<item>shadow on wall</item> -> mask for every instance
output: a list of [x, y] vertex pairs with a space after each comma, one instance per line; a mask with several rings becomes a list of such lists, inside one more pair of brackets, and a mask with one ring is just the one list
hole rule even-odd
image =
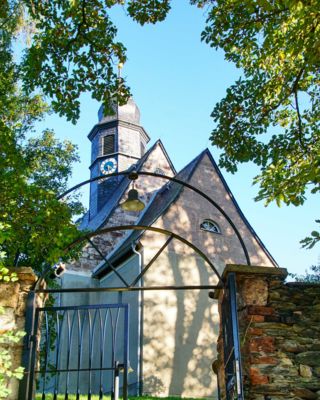
[[[179, 291], [175, 292], [177, 299], [177, 315], [175, 327], [175, 349], [173, 359], [173, 372], [169, 388], [169, 394], [182, 393], [185, 391], [193, 393], [199, 383], [205, 388], [210, 389], [212, 381], [210, 366], [212, 361], [206, 355], [205, 351], [201, 351], [202, 346], [198, 343], [200, 333], [203, 328], [204, 319], [206, 318], [205, 313], [208, 308], [208, 295], [206, 289], [193, 293], [196, 305], [192, 312], [188, 306], [188, 293], [184, 291]], [[200, 284], [206, 284], [210, 278], [197, 258], [196, 262], [200, 277]], [[178, 264], [173, 266], [174, 279], [177, 284], [183, 285], [183, 278]], [[215, 343], [207, 344], [213, 347]]]
[[[216, 307], [208, 297], [208, 290], [200, 290], [194, 291], [181, 290], [145, 293], [144, 301], [144, 328], [143, 337], [144, 341], [143, 352], [144, 375], [143, 392], [161, 396], [174, 395], [179, 395], [187, 397], [212, 397], [216, 389], [216, 380], [211, 368], [212, 361], [215, 357], [216, 342], [218, 331], [218, 317]], [[194, 253], [190, 252], [190, 247], [184, 249], [173, 241], [161, 255], [145, 276], [145, 285], [149, 286], [162, 284], [167, 285], [206, 285], [215, 281], [214, 273], [209, 271], [203, 260]], [[162, 222], [157, 225], [181, 234], [181, 213], [177, 209], [177, 213], [170, 213], [170, 217], [164, 216]], [[155, 247], [160, 247], [155, 234], [145, 236], [145, 250], [147, 260], [155, 251]], [[182, 235], [192, 242], [195, 242], [190, 227], [191, 222], [187, 215], [183, 217], [183, 230], [187, 231], [187, 235]], [[148, 242], [151, 248], [147, 247]]]
[[147, 387], [153, 388], [153, 394], [156, 393], [162, 393], [165, 389], [164, 383], [158, 378], [154, 376], [151, 376], [144, 379], [144, 385]]

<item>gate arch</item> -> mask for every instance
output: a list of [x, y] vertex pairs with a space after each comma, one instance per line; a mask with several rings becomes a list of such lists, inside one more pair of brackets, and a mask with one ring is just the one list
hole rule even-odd
[[[157, 258], [168, 245], [172, 239], [176, 239], [193, 249], [205, 262], [218, 279], [218, 285], [170, 286], [163, 286], [141, 287], [136, 285], [150, 266], [150, 262], [130, 284], [123, 279], [121, 279], [125, 286], [109, 288], [78, 288], [44, 289], [41, 285], [51, 270], [51, 267], [45, 270], [36, 283], [30, 298], [31, 310], [29, 324], [30, 329], [26, 338], [27, 347], [33, 349], [33, 354], [29, 349], [29, 355], [25, 361], [26, 371], [29, 374], [25, 388], [20, 393], [28, 394], [29, 397], [20, 397], [20, 399], [31, 399], [33, 388], [33, 370], [35, 367], [35, 353], [37, 346], [36, 338], [39, 319], [39, 308], [36, 307], [36, 295], [40, 293], [46, 294], [63, 293], [92, 292], [119, 292], [132, 291], [155, 290], [186, 290], [215, 289], [225, 287], [220, 275], [214, 265], [204, 253], [191, 242], [171, 231], [150, 226], [138, 225], [123, 225], [119, 226], [114, 226], [98, 230], [84, 235], [68, 245], [65, 250], [66, 252], [75, 246], [87, 241], [92, 245], [93, 243], [92, 238], [114, 231], [132, 230], [151, 231], [166, 235], [168, 239], [156, 255]], [[195, 187], [177, 178], [167, 176], [149, 172], [125, 171], [108, 175], [108, 177], [121, 175], [125, 175], [131, 180], [135, 180], [141, 175], [152, 176], [178, 183], [194, 191], [211, 203], [215, 208], [219, 210], [229, 223], [238, 239], [245, 256], [248, 265], [251, 265], [249, 255], [243, 240], [237, 228], [233, 222], [223, 209], [213, 200], [207, 195]], [[76, 185], [59, 196], [59, 200], [66, 196], [71, 192], [88, 183], [102, 179], [105, 179], [105, 175], [88, 180]], [[126, 390], [127, 380], [128, 364], [126, 361], [123, 366], [124, 376], [124, 400], [128, 399]], [[115, 376], [120, 373], [116, 366], [114, 372]], [[108, 263], [105, 255], [101, 254], [102, 258]], [[116, 268], [110, 268], [119, 276]], [[228, 362], [233, 361], [232, 357], [228, 357]], [[233, 301], [235, 298], [235, 292], [233, 291]], [[40, 311], [46, 311], [44, 307]]]
[[[109, 173], [107, 177], [127, 176], [131, 181], [137, 180], [139, 176], [150, 176], [165, 179], [169, 181], [177, 183], [181, 185], [190, 189], [205, 199], [219, 211], [226, 219], [231, 226], [233, 230], [239, 241], [241, 247], [244, 253], [247, 265], [251, 265], [249, 253], [246, 247], [241, 235], [239, 231], [232, 220], [219, 204], [212, 199], [212, 198], [202, 191], [189, 183], [175, 177], [171, 177], [167, 175], [154, 173], [154, 172], [143, 171], [129, 170], [124, 171], [110, 174]], [[84, 181], [74, 186], [58, 196], [59, 201], [72, 192], [90, 183], [97, 181], [106, 179], [106, 176], [99, 176]]]
[[[65, 252], [67, 252], [77, 245], [87, 241], [97, 250], [104, 259], [106, 264], [110, 265], [112, 271], [116, 273], [120, 279], [125, 285], [124, 287], [106, 288], [84, 288], [56, 289], [44, 289], [40, 287], [48, 273], [52, 272], [52, 267], [47, 268], [37, 281], [34, 289], [35, 293], [56, 293], [89, 291], [124, 291], [147, 290], [187, 290], [210, 289], [223, 288], [223, 282], [219, 273], [214, 265], [206, 255], [196, 246], [181, 236], [169, 230], [156, 227], [140, 225], [122, 225], [120, 226], [114, 226], [98, 230], [85, 234], [71, 243], [65, 248]], [[122, 231], [124, 230], [131, 230], [150, 231], [159, 233], [169, 237], [168, 239], [148, 265], [144, 268], [140, 275], [136, 277], [132, 283], [128, 284], [120, 275], [107, 259], [94, 244], [91, 238], [115, 231]], [[172, 239], [176, 239], [189, 247], [197, 253], [208, 265], [218, 279], [218, 285], [172, 286], [135, 287], [135, 285], [145, 273], [156, 259], [165, 249], [171, 241]]]

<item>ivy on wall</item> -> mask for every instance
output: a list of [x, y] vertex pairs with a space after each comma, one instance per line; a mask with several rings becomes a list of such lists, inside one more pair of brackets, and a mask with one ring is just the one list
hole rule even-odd
[[[0, 398], [6, 398], [11, 392], [9, 385], [12, 378], [22, 379], [24, 369], [20, 366], [13, 369], [13, 345], [17, 344], [26, 333], [20, 330], [13, 329], [5, 332], [0, 335]], [[0, 265], [0, 285], [3, 283], [16, 282], [18, 279], [16, 272], [10, 273], [9, 269], [4, 267]], [[5, 311], [4, 307], [0, 306], [0, 315], [4, 315]], [[1, 262], [1, 254], [0, 256], [0, 264]]]

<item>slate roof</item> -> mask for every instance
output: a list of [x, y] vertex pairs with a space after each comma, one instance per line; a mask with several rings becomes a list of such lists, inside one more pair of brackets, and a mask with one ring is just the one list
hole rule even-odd
[[[79, 230], [84, 230], [95, 231], [102, 227], [107, 221], [110, 217], [115, 208], [117, 207], [122, 197], [126, 191], [131, 182], [127, 176], [119, 176], [119, 182], [114, 191], [110, 195], [110, 199], [106, 203], [102, 209], [90, 220], [89, 217], [90, 216], [89, 211], [85, 214], [79, 226]], [[164, 153], [167, 158], [170, 165], [174, 172], [176, 172], [162, 144], [161, 140], [157, 140], [154, 144], [143, 156], [136, 164], [129, 169], [138, 171], [141, 170], [145, 162], [153, 151], [157, 145], [160, 145]]]
[[[151, 226], [179, 197], [184, 188], [182, 184], [170, 181], [159, 189], [142, 214], [136, 224], [137, 225]], [[111, 263], [114, 264], [125, 255], [129, 252], [130, 254], [132, 250], [132, 244], [138, 241], [141, 235], [143, 235], [143, 231], [134, 230], [111, 252], [108, 258]], [[193, 173], [205, 154], [209, 150], [205, 150], [193, 160], [177, 174], [174, 177], [186, 182], [190, 181]], [[102, 262], [93, 273], [93, 277], [100, 277], [109, 268]]]

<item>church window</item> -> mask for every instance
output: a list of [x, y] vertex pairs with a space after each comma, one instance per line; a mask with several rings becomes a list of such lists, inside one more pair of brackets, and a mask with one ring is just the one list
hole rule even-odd
[[221, 231], [219, 225], [213, 221], [209, 219], [205, 219], [200, 225], [200, 229], [206, 231], [210, 232], [217, 233], [221, 234]]
[[108, 135], [103, 137], [102, 140], [102, 146], [103, 154], [101, 155], [106, 155], [111, 154], [115, 152], [115, 136], [113, 133], [112, 135]]

